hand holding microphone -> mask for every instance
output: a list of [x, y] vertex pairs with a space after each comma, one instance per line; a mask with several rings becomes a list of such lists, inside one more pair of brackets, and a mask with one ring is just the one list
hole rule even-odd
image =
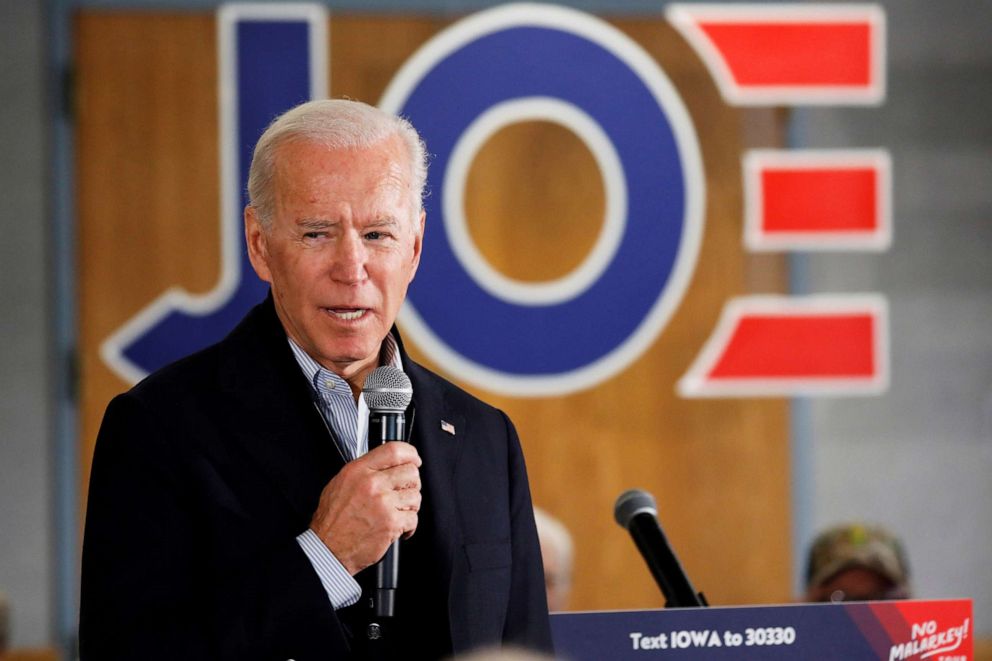
[[[368, 442], [370, 451], [392, 441], [406, 441], [405, 411], [412, 399], [412, 385], [406, 374], [395, 367], [382, 366], [375, 369], [367, 378], [362, 391], [369, 409]], [[399, 539], [395, 539], [377, 565], [377, 577], [375, 601], [375, 614], [380, 617], [392, 617], [395, 609], [395, 595], [398, 584]], [[419, 496], [419, 475], [418, 471], [417, 492]], [[417, 504], [419, 510], [419, 498]]]
[[370, 411], [368, 433], [369, 453], [345, 465], [325, 487], [310, 526], [344, 567], [353, 575], [377, 562], [376, 616], [389, 616], [393, 614], [396, 586], [398, 582], [398, 539], [411, 536], [416, 529], [421, 501], [420, 458], [415, 447], [407, 443], [387, 443], [405, 440], [405, 410], [412, 399], [412, 387], [408, 377], [400, 369], [384, 366], [374, 370], [366, 380], [363, 394]]
[[402, 536], [409, 536], [416, 530], [420, 503], [420, 484], [419, 469], [421, 461], [415, 447], [404, 443], [384, 445], [349, 463], [324, 487], [309, 526], [350, 574], [354, 575], [379, 560], [392, 542]]

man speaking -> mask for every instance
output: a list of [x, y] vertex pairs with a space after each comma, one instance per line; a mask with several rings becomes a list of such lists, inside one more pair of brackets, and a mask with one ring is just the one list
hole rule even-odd
[[[481, 646], [508, 644], [549, 650], [551, 645], [539, 546], [520, 443], [508, 417], [411, 361], [393, 324], [420, 260], [425, 217], [421, 202], [426, 173], [426, 148], [409, 122], [355, 101], [327, 100], [305, 103], [279, 117], [258, 140], [249, 174], [245, 232], [250, 262], [271, 291], [222, 342], [158, 371], [109, 404], [94, 454], [83, 547], [80, 648], [82, 661], [113, 659], [435, 659]], [[361, 392], [370, 372], [383, 365], [404, 371], [412, 387], [412, 402], [405, 412], [410, 442], [385, 442], [369, 451], [368, 406]], [[383, 615], [376, 603], [377, 562], [399, 538], [399, 574], [392, 614]]]

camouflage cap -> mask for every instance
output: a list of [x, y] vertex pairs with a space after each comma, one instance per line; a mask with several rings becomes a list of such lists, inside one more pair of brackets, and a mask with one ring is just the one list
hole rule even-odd
[[901, 541], [882, 527], [859, 524], [845, 524], [828, 529], [817, 536], [810, 549], [806, 575], [807, 588], [818, 587], [847, 568], [864, 568], [874, 571], [891, 582], [894, 587], [908, 587], [909, 569]]

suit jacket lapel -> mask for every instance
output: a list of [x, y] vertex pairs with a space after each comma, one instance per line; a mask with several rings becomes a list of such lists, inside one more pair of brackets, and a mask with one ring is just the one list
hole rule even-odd
[[[462, 448], [470, 430], [462, 414], [449, 408], [443, 385], [434, 376], [412, 361], [404, 352], [402, 356], [404, 371], [410, 376], [413, 387], [416, 412], [411, 440], [417, 448], [423, 462], [421, 470], [424, 504], [419, 517], [429, 517], [434, 534], [432, 549], [441, 573], [440, 580], [446, 591], [450, 589], [455, 553], [459, 552], [461, 537], [453, 477]], [[448, 612], [452, 636], [466, 626], [467, 613], [454, 610]], [[442, 422], [450, 426], [454, 433], [442, 429]]]
[[[245, 319], [225, 340], [219, 372], [230, 426], [241, 446], [277, 491], [283, 495], [300, 521], [309, 522], [323, 487], [344, 464], [313, 401], [313, 393], [294, 358], [270, 298], [253, 309]], [[412, 425], [411, 441], [418, 449], [423, 461], [423, 488], [430, 505], [420, 516], [430, 517], [436, 535], [432, 544], [445, 574], [442, 580], [450, 582], [454, 554], [460, 539], [453, 483], [453, 475], [464, 440], [470, 431], [462, 413], [449, 408], [444, 385], [433, 375], [415, 363], [406, 353], [398, 333], [394, 328], [404, 369], [410, 377], [414, 392], [412, 407], [416, 410]], [[442, 429], [442, 422], [449, 424], [455, 433]]]
[[278, 491], [284, 495], [299, 520], [309, 521], [324, 485], [344, 465], [313, 402], [312, 391], [294, 359], [283, 330], [275, 314], [270, 297], [254, 309], [226, 340], [221, 367], [221, 386], [231, 410], [230, 423], [241, 445]]
[[[324, 486], [344, 464], [314, 403], [312, 390], [297, 365], [270, 298], [255, 308], [224, 341], [219, 372], [223, 403], [232, 434], [272, 487], [284, 497], [299, 527], [308, 524]], [[417, 447], [423, 461], [422, 476], [426, 507], [420, 517], [428, 517], [434, 533], [428, 547], [436, 560], [442, 586], [450, 590], [454, 558], [462, 543], [454, 484], [454, 474], [460, 453], [470, 435], [469, 423], [459, 411], [450, 407], [447, 396], [448, 386], [409, 358], [395, 329], [403, 364], [414, 389], [411, 442]], [[452, 636], [469, 626], [468, 613], [453, 609], [449, 614]]]

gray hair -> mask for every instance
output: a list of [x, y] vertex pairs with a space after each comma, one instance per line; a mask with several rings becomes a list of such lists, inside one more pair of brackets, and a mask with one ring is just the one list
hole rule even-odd
[[276, 167], [276, 153], [281, 145], [295, 141], [315, 142], [331, 149], [367, 149], [395, 136], [402, 140], [410, 156], [412, 208], [417, 215], [421, 210], [427, 171], [427, 154], [425, 144], [409, 121], [362, 102], [344, 99], [326, 99], [307, 102], [293, 108], [276, 118], [260, 137], [255, 147], [247, 183], [249, 204], [257, 210], [260, 221], [264, 227], [269, 227], [274, 209], [273, 181]]
[[562, 522], [535, 505], [534, 510], [535, 522], [539, 538], [543, 542], [556, 554], [559, 562], [561, 574], [558, 578], [564, 581], [565, 587], [570, 586], [571, 582], [574, 553], [574, 545], [572, 536], [568, 529]]

